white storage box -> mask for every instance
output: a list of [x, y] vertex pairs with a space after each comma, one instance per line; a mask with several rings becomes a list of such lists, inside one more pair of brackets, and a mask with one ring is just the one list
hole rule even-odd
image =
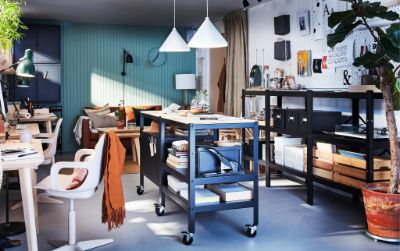
[[275, 163], [277, 164], [284, 165], [285, 147], [285, 146], [292, 145], [300, 145], [302, 142], [302, 138], [295, 138], [284, 136], [279, 136], [274, 138], [275, 144], [274, 143], [275, 155], [274, 153], [275, 159]]
[[290, 146], [285, 146], [284, 165], [287, 167], [293, 168], [302, 172], [303, 172], [306, 165], [307, 148], [306, 145], [288, 145]]

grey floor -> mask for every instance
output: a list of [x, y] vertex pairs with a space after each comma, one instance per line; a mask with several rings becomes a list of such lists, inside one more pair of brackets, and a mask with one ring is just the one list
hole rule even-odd
[[[364, 215], [362, 207], [352, 203], [351, 199], [319, 188], [315, 188], [315, 206], [309, 206], [304, 202], [305, 194], [304, 187], [294, 185], [286, 180], [277, 179], [273, 181], [274, 188], [265, 188], [260, 181], [260, 222], [256, 238], [247, 238], [244, 233], [244, 225], [252, 222], [252, 209], [244, 209], [200, 214], [197, 219], [194, 243], [188, 248], [181, 243], [181, 231], [186, 230], [186, 217], [182, 210], [171, 201], [167, 200], [166, 214], [160, 218], [155, 215], [153, 206], [158, 196], [157, 187], [146, 181], [144, 196], [137, 196], [135, 187], [138, 183], [138, 175], [124, 175], [123, 179], [127, 213], [125, 224], [119, 229], [108, 232], [105, 225], [101, 224], [101, 202], [103, 185], [101, 185], [93, 198], [76, 202], [78, 224], [78, 240], [84, 240], [98, 238], [114, 238], [115, 243], [95, 250], [133, 250], [137, 251], [146, 250], [161, 250], [165, 251], [174, 250], [259, 250], [282, 251], [303, 251], [320, 250], [361, 251], [400, 250], [399, 246], [372, 241], [364, 235]], [[39, 251], [52, 250], [46, 240], [67, 239], [67, 213], [68, 203], [61, 205], [39, 204], [39, 217], [40, 231], [38, 235]], [[24, 234], [11, 238], [22, 239], [22, 246], [17, 248], [9, 249], [14, 251], [27, 250], [26, 238]], [[22, 208], [12, 212], [11, 216], [12, 220], [23, 221]], [[1, 192], [0, 221], [4, 222], [4, 192]], [[49, 168], [40, 168], [39, 177], [43, 177], [49, 172]], [[11, 194], [12, 199], [17, 201], [20, 197], [19, 192], [14, 190]]]

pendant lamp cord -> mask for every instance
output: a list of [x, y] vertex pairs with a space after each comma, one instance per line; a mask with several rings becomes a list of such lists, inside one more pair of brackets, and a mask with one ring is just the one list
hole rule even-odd
[[206, 0], [207, 4], [207, 17], [209, 16], [208, 9], [209, 11], [209, 6], [208, 8], [209, 3], [208, 0]]
[[174, 29], [176, 26], [176, 13], [175, 0], [174, 1]]

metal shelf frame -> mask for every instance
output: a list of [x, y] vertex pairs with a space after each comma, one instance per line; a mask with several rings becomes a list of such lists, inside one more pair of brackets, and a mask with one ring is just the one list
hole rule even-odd
[[[159, 124], [159, 132], [157, 138], [157, 146], [159, 169], [160, 174], [158, 183], [159, 191], [158, 207], [165, 207], [166, 196], [173, 200], [187, 212], [188, 222], [187, 233], [193, 234], [195, 231], [195, 218], [197, 213], [213, 211], [247, 208], [253, 208], [253, 221], [252, 226], [257, 226], [259, 223], [259, 197], [258, 168], [253, 168], [253, 170], [245, 170], [245, 173], [241, 175], [231, 175], [212, 177], [204, 177], [197, 175], [196, 168], [196, 138], [201, 137], [196, 135], [196, 130], [207, 129], [213, 131], [213, 139], [218, 140], [219, 129], [242, 129], [249, 128], [253, 130], [254, 135], [258, 135], [258, 121], [234, 123], [225, 123], [213, 124], [212, 120], [208, 124], [183, 123], [160, 116], [151, 115], [142, 113], [140, 117], [140, 126], [141, 136], [147, 137], [149, 134], [144, 131], [144, 118], [151, 119]], [[244, 182], [246, 181], [252, 182], [253, 199], [248, 201], [232, 202], [222, 202], [215, 204], [195, 205], [195, 185], [238, 182]], [[169, 167], [165, 162], [166, 156], [166, 126], [177, 126], [188, 130], [188, 136], [178, 136], [181, 138], [186, 138], [189, 143], [189, 167], [185, 170], [179, 170]], [[185, 181], [188, 185], [188, 201], [168, 189], [167, 180], [167, 175], [171, 175], [182, 181]], [[258, 138], [256, 137], [253, 142], [254, 167], [258, 166]], [[144, 165], [141, 165], [140, 184], [143, 185], [143, 179], [146, 174]], [[243, 137], [243, 142], [242, 155], [245, 155], [244, 149], [245, 141]], [[247, 161], [243, 156], [241, 166]], [[149, 147], [145, 145], [141, 147]]]
[[[306, 200], [309, 205], [313, 205], [313, 183], [315, 182], [351, 193], [353, 194], [353, 199], [357, 199], [361, 190], [313, 175], [313, 146], [316, 141], [321, 141], [338, 145], [356, 147], [366, 154], [367, 167], [366, 168], [366, 182], [373, 182], [373, 165], [374, 149], [387, 149], [389, 146], [389, 141], [385, 139], [374, 139], [374, 100], [383, 98], [382, 93], [374, 93], [373, 91], [361, 92], [333, 91], [322, 91], [302, 90], [298, 91], [288, 90], [242, 90], [242, 116], [245, 117], [245, 101], [246, 97], [255, 96], [265, 96], [265, 125], [259, 127], [267, 132], [275, 132], [279, 134], [285, 134], [305, 138], [307, 145], [307, 172], [305, 173], [283, 166], [271, 163], [270, 148], [271, 140], [270, 133], [265, 133], [266, 151], [266, 186], [270, 188], [271, 168], [275, 168], [280, 170], [305, 179], [307, 191], [307, 196]], [[365, 100], [366, 104], [366, 139], [360, 139], [335, 135], [323, 134], [317, 134], [312, 132], [312, 116], [314, 109], [314, 98], [349, 99], [352, 101], [352, 108], [351, 123], [358, 126], [360, 122], [360, 100]], [[305, 109], [307, 113], [308, 125], [306, 134], [283, 129], [270, 128], [270, 124], [271, 112], [270, 97], [277, 97], [277, 107], [282, 108], [282, 97], [296, 97], [304, 99]]]

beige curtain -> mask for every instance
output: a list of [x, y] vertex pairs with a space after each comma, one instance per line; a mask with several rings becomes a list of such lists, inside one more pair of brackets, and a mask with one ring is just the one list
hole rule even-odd
[[246, 88], [248, 80], [247, 75], [247, 32], [247, 13], [241, 10], [227, 15], [224, 19], [225, 35], [228, 42], [226, 69], [226, 82], [225, 105], [225, 114], [233, 116], [241, 116], [241, 97], [242, 89]]

